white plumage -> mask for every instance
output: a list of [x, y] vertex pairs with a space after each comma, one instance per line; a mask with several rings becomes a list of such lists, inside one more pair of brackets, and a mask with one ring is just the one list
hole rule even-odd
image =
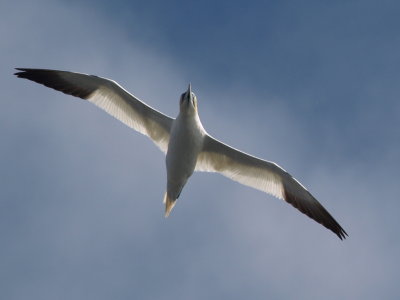
[[345, 238], [347, 234], [344, 230], [319, 202], [295, 179], [277, 164], [257, 158], [235, 149], [221, 142], [207, 134], [202, 125], [197, 111], [197, 99], [190, 86], [186, 92], [181, 95], [180, 102], [180, 112], [176, 119], [170, 118], [147, 105], [129, 93], [114, 81], [96, 76], [56, 70], [18, 68], [17, 77], [28, 79], [65, 93], [85, 99], [94, 104], [133, 129], [147, 136], [166, 154], [167, 176], [167, 190], [164, 197], [166, 208], [166, 216], [168, 216], [187, 181], [194, 171], [217, 172], [235, 181], [267, 193], [284, 200], [291, 204], [302, 212], [332, 231], [341, 239]]

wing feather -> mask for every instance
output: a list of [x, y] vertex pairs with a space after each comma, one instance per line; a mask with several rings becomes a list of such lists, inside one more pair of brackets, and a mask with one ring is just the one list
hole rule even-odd
[[207, 135], [204, 141], [203, 149], [199, 155], [196, 167], [196, 171], [218, 172], [227, 177], [242, 184], [246, 185], [267, 193], [284, 200], [308, 216], [332, 231], [342, 240], [348, 235], [344, 230], [322, 205], [307, 191], [307, 189], [281, 167], [274, 163], [257, 158], [235, 149]]
[[147, 105], [121, 87], [117, 82], [108, 79], [92, 75], [57, 70], [39, 69], [17, 68], [18, 72], [14, 74], [20, 78], [25, 78], [67, 94], [87, 100], [105, 111], [128, 126], [145, 135], [151, 138], [156, 145], [165, 153], [167, 151], [171, 126], [173, 119], [167, 116]]

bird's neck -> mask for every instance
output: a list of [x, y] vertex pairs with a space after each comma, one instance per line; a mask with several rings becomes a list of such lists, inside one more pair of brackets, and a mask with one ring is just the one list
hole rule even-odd
[[204, 127], [203, 126], [200, 120], [199, 116], [197, 112], [193, 112], [181, 111], [176, 120], [182, 128], [187, 128], [185, 129], [200, 131], [201, 133], [205, 133]]

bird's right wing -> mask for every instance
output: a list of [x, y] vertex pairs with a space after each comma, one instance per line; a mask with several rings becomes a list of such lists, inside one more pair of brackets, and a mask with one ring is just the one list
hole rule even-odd
[[124, 89], [114, 81], [92, 75], [63, 71], [43, 69], [36, 69], [18, 68], [19, 72], [14, 74], [20, 78], [25, 78], [62, 92], [71, 95], [87, 100], [105, 111], [128, 126], [145, 135], [152, 139], [155, 144], [166, 154], [168, 146], [170, 131], [173, 119], [161, 113], [147, 105], [131, 94]]
[[347, 234], [344, 230], [338, 223], [329, 213], [299, 182], [283, 169], [274, 163], [260, 159], [237, 150], [219, 141], [206, 134], [204, 142], [203, 148], [199, 155], [195, 171], [218, 172], [227, 177], [242, 184], [246, 185], [267, 193], [284, 200], [308, 216], [332, 231], [342, 240]]

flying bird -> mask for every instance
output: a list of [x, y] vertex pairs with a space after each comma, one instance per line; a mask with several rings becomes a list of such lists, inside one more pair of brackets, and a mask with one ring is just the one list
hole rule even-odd
[[169, 215], [187, 181], [194, 171], [217, 172], [235, 181], [254, 188], [284, 200], [308, 216], [332, 231], [342, 240], [348, 236], [346, 232], [330, 214], [311, 194], [304, 186], [282, 168], [273, 162], [263, 160], [240, 151], [225, 144], [208, 134], [203, 127], [198, 114], [198, 101], [196, 95], [192, 92], [190, 83], [187, 90], [180, 97], [179, 106], [180, 110], [178, 115], [175, 119], [167, 116], [149, 106], [131, 94], [114, 81], [97, 76], [65, 71], [41, 69], [17, 68], [16, 77], [25, 78], [67, 94], [87, 100], [138, 132], [147, 136], [166, 154], [167, 182], [164, 198], [165, 208], [165, 217]]

